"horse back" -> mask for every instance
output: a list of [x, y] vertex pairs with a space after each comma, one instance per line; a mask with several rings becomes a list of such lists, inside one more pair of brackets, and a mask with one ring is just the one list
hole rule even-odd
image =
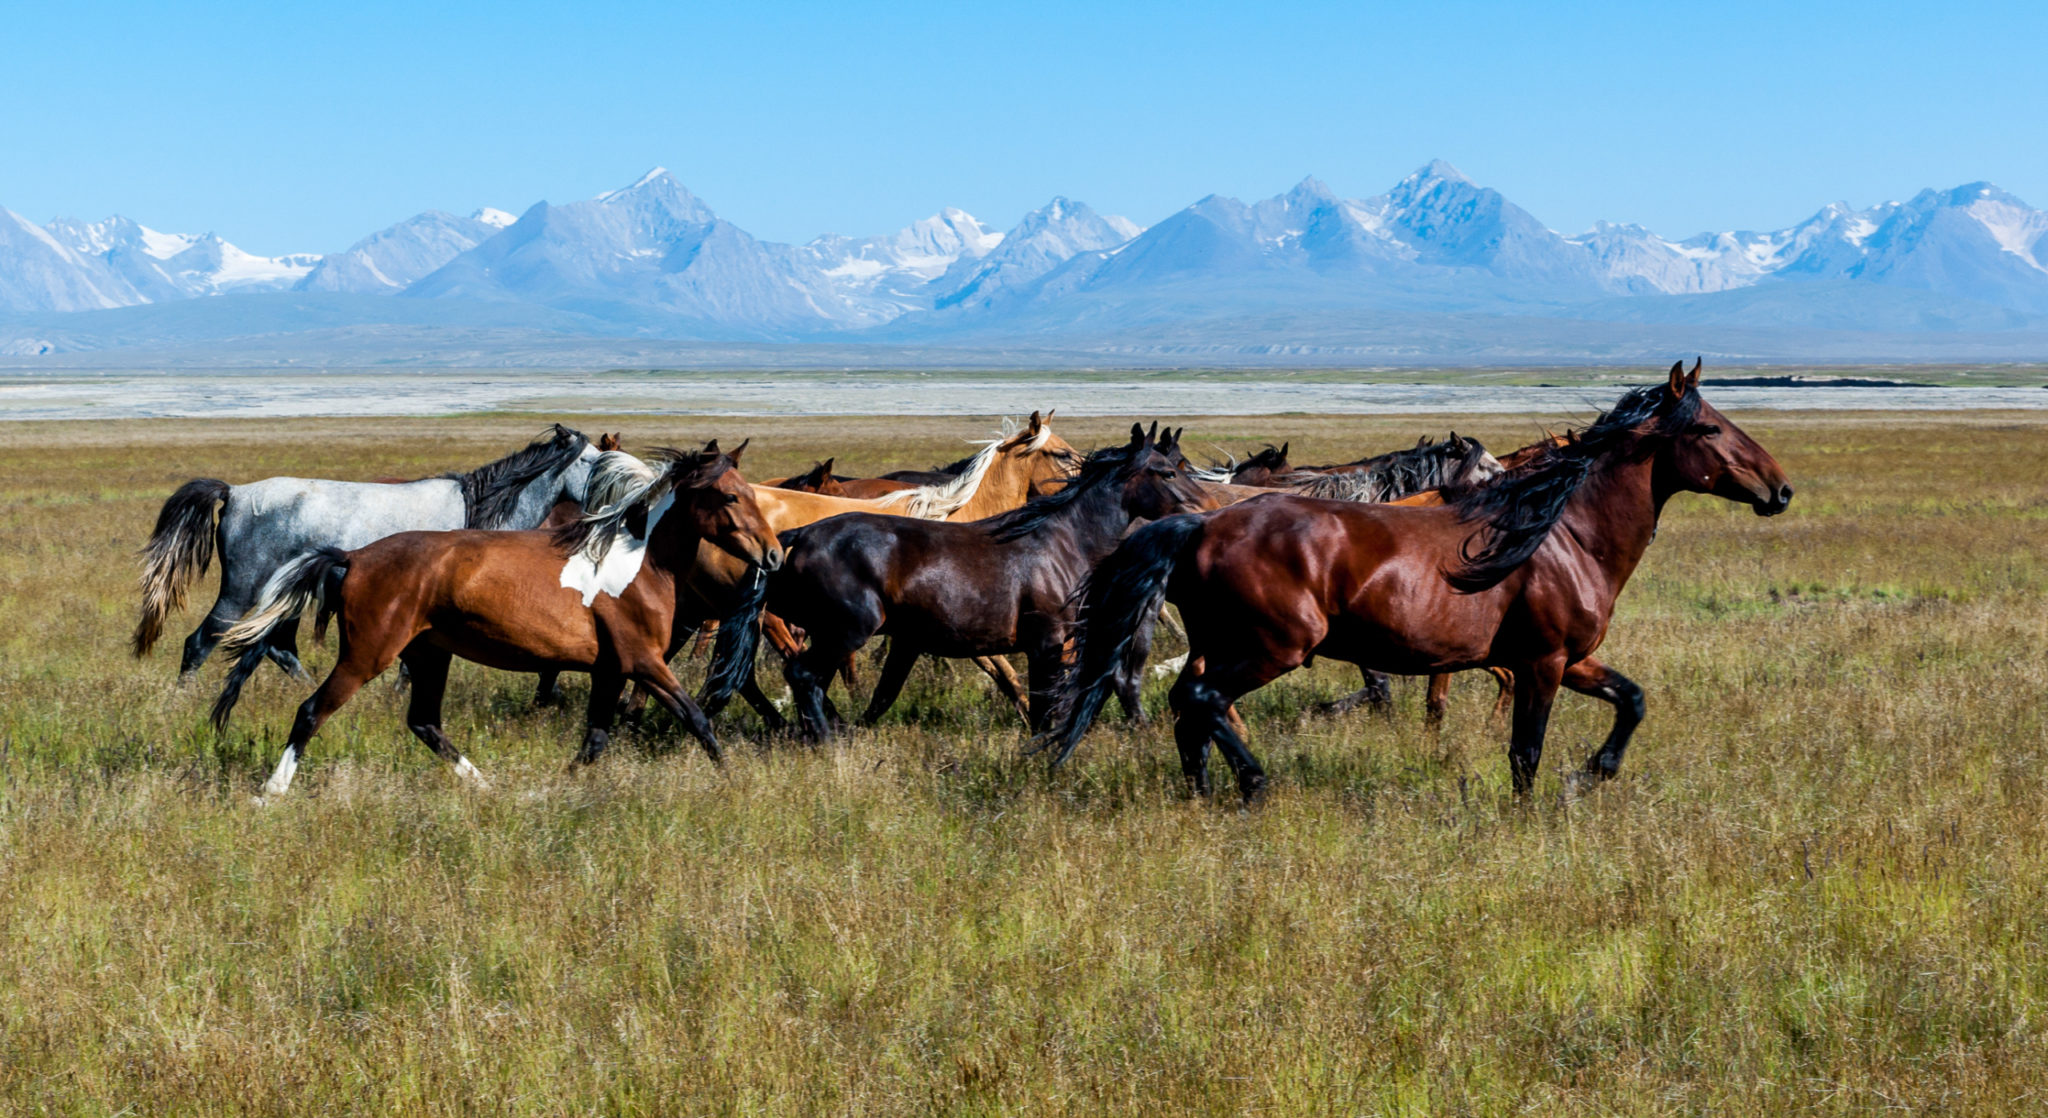
[[453, 480], [438, 478], [400, 484], [363, 483], [289, 477], [279, 477], [232, 487], [222, 518], [222, 537], [230, 542], [256, 536], [275, 541], [294, 553], [323, 545], [352, 550], [399, 531], [461, 529], [466, 512], [459, 486]]
[[[594, 663], [600, 647], [597, 612], [609, 596], [585, 608], [580, 591], [560, 585], [565, 559], [545, 531], [403, 531], [380, 539], [349, 553], [349, 568], [341, 587], [343, 624], [376, 639], [393, 629], [399, 639], [426, 632], [433, 642], [465, 658], [505, 670], [530, 670], [546, 666], [582, 666]], [[635, 580], [625, 594], [637, 608], [646, 595]]]

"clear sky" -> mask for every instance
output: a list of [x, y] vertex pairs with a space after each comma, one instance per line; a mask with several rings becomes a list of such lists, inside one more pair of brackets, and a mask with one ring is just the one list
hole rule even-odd
[[583, 199], [663, 164], [723, 216], [765, 239], [800, 241], [822, 232], [877, 233], [954, 204], [1001, 228], [1057, 193], [1149, 224], [1208, 193], [1267, 197], [1314, 173], [1346, 197], [1376, 194], [1431, 157], [1442, 157], [1567, 233], [1600, 218], [1639, 222], [1665, 234], [1784, 226], [1837, 198], [1861, 205], [1984, 178], [2048, 206], [2048, 3], [1630, 3], [926, 3], [550, 4], [415, 3], [26, 3], [9, 6], [0, 43], [0, 203], [35, 220], [121, 213], [170, 232], [215, 231], [254, 252], [329, 251], [428, 207], [456, 211]]

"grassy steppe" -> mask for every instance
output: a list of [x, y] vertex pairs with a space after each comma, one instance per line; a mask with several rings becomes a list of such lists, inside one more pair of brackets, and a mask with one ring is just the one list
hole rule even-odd
[[[1675, 502], [1601, 655], [1647, 688], [1650, 713], [1616, 783], [1566, 804], [1557, 775], [1605, 732], [1605, 707], [1564, 697], [1534, 804], [1511, 805], [1489, 681], [1465, 679], [1440, 742], [1421, 731], [1419, 684], [1400, 688], [1397, 718], [1300, 719], [1298, 710], [1355, 686], [1342, 664], [1295, 675], [1243, 704], [1276, 785], [1262, 809], [1185, 800], [1165, 727], [1098, 732], [1056, 780], [1014, 757], [1022, 736], [972, 670], [921, 669], [887, 726], [820, 753], [759, 741], [746, 714], [728, 718], [723, 772], [677, 735], [625, 737], [593, 772], [564, 776], [580, 717], [528, 706], [529, 680], [458, 665], [447, 728], [496, 785], [472, 795], [405, 732], [390, 688], [373, 684], [316, 739], [289, 801], [258, 810], [249, 801], [305, 688], [265, 668], [224, 737], [203, 722], [219, 666], [180, 691], [172, 646], [139, 664], [126, 657], [137, 550], [164, 495], [189, 476], [422, 474], [485, 460], [533, 433], [533, 419], [0, 425], [0, 1113], [662, 1114], [751, 1112], [1856, 1113], [1885, 1109], [2011, 1114], [2048, 1107], [2048, 719], [2044, 721], [2048, 417], [1983, 413], [1937, 417], [1742, 416], [1788, 469], [1800, 497], [1775, 521], [1700, 497]], [[628, 446], [753, 435], [749, 474], [786, 473], [830, 453], [860, 472], [952, 459], [982, 423], [931, 420], [588, 419], [584, 430], [626, 428]], [[1422, 419], [1329, 421], [1192, 419], [1189, 447], [1292, 438], [1297, 462], [1348, 457], [1451, 425]], [[1530, 441], [1533, 419], [1459, 417], [1454, 426], [1502, 449]], [[1113, 421], [1060, 422], [1077, 446], [1108, 441]]]

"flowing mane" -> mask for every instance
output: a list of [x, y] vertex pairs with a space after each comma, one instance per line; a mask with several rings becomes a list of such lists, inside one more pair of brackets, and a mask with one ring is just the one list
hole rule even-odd
[[533, 481], [565, 469], [581, 455], [590, 442], [582, 433], [557, 423], [527, 446], [500, 459], [465, 473], [451, 473], [444, 476], [457, 482], [465, 502], [465, 527], [491, 529], [502, 527], [516, 511], [522, 490]]
[[[1017, 424], [1007, 418], [998, 436], [984, 443], [980, 451], [957, 464], [960, 468], [952, 480], [888, 494], [870, 500], [876, 507], [896, 510], [900, 505], [902, 513], [919, 519], [943, 519], [966, 505], [973, 499], [1006, 445], [1017, 436]], [[1043, 425], [1030, 442], [1019, 448], [1021, 454], [1043, 450], [1052, 437], [1051, 425]], [[938, 472], [954, 472], [950, 466]]]
[[651, 511], [678, 488], [698, 488], [708, 484], [731, 467], [731, 458], [718, 452], [714, 446], [706, 451], [687, 451], [675, 448], [659, 448], [651, 455], [662, 464], [655, 468], [624, 452], [607, 452], [593, 469], [591, 492], [594, 499], [600, 492], [611, 498], [582, 517], [553, 531], [552, 543], [566, 555], [581, 555], [595, 565], [601, 562], [623, 533], [637, 537], [645, 536]]
[[1088, 455], [1083, 461], [1079, 471], [1068, 483], [1055, 493], [1032, 500], [1020, 507], [988, 518], [977, 523], [996, 541], [1010, 541], [1029, 534], [1094, 488], [1123, 479], [1138, 459], [1138, 451], [1153, 449], [1150, 443], [1140, 447], [1127, 444], [1102, 448]]
[[1460, 564], [1446, 574], [1453, 588], [1470, 593], [1491, 588], [1535, 554], [1583, 482], [1602, 459], [1648, 440], [1680, 434], [1695, 421], [1701, 404], [1697, 391], [1674, 398], [1662, 384], [1631, 389], [1591, 424], [1568, 433], [1563, 440], [1542, 446], [1525, 462], [1487, 486], [1471, 491], [1451, 503], [1462, 520], [1484, 523], [1461, 547]]

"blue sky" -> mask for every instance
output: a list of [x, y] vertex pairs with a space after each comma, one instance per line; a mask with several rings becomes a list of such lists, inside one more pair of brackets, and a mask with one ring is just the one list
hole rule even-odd
[[950, 204], [1001, 227], [1058, 193], [1148, 224], [1208, 193], [1266, 197], [1313, 173], [1347, 196], [1376, 194], [1431, 157], [1442, 157], [1567, 233], [1600, 218], [1639, 222], [1666, 234], [1784, 226], [1839, 198], [1861, 205], [1982, 178], [2048, 206], [2048, 94], [2040, 77], [2048, 4], [1066, 4], [481, 4], [443, 3], [14, 5], [0, 59], [0, 203], [33, 219], [122, 213], [167, 231], [216, 231], [254, 252], [329, 251], [428, 207], [457, 211], [584, 198], [664, 164], [723, 216], [770, 240], [887, 231]]

